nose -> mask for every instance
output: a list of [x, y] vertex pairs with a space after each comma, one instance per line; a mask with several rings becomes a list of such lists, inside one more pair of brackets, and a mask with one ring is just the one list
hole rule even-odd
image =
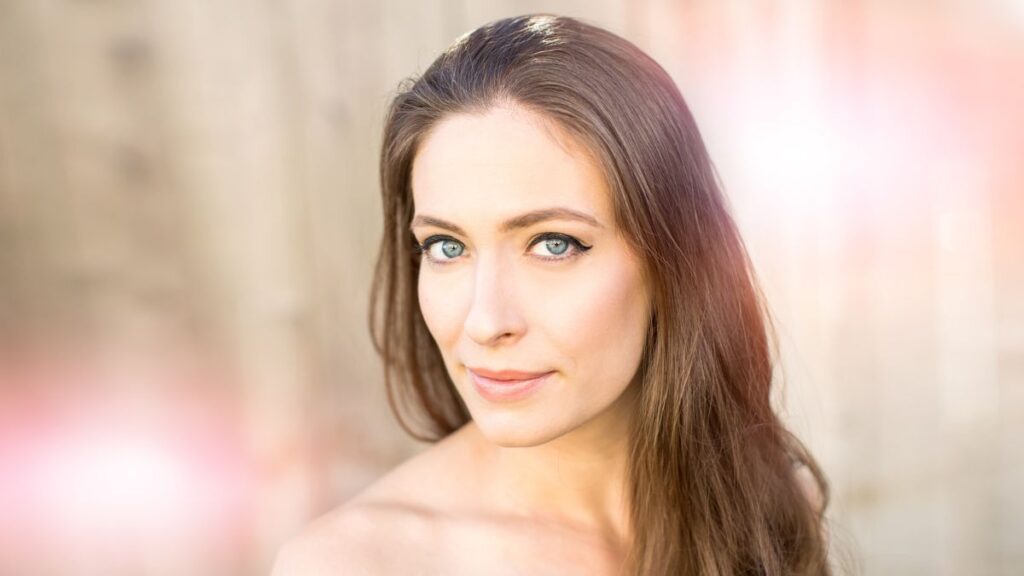
[[513, 274], [507, 267], [503, 267], [498, 258], [478, 258], [474, 277], [474, 285], [472, 301], [464, 322], [464, 329], [468, 337], [476, 343], [483, 346], [492, 346], [502, 343], [514, 342], [520, 338], [525, 330], [525, 324], [517, 306]]

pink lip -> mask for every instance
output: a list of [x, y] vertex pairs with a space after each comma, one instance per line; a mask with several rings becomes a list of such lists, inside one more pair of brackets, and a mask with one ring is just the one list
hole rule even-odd
[[494, 402], [507, 402], [524, 398], [539, 387], [554, 372], [538, 373], [530, 373], [514, 371], [503, 371], [497, 372], [480, 369], [469, 369], [470, 374], [478, 393], [487, 400]]

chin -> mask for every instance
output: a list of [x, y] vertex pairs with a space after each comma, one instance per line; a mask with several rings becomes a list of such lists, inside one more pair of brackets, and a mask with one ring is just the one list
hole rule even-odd
[[494, 413], [474, 414], [473, 418], [482, 435], [494, 445], [511, 448], [522, 448], [540, 446], [563, 435], [568, 431], [551, 425], [537, 425], [528, 421], [522, 413], [510, 412], [508, 413]]

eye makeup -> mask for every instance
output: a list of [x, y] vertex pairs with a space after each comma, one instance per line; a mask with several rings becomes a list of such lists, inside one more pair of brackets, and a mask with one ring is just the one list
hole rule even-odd
[[[561, 233], [547, 232], [536, 236], [528, 242], [529, 255], [544, 261], [552, 262], [569, 261], [583, 255], [592, 248], [571, 235]], [[445, 235], [431, 235], [421, 243], [417, 242], [413, 248], [416, 253], [423, 256], [432, 264], [447, 265], [458, 259], [465, 252], [465, 245], [451, 236]], [[539, 245], [547, 247], [550, 255], [545, 255], [533, 252], [533, 248]], [[560, 246], [564, 246], [563, 252], [552, 252]], [[455, 249], [447, 249], [454, 245]]]
[[574, 237], [565, 234], [557, 233], [544, 233], [532, 239], [529, 245], [530, 248], [542, 244], [549, 247], [553, 245], [557, 247], [559, 242], [569, 254], [564, 257], [565, 252], [555, 254], [554, 256], [547, 256], [535, 254], [540, 259], [551, 261], [559, 261], [572, 259], [584, 254], [593, 247], [585, 245], [580, 241]]

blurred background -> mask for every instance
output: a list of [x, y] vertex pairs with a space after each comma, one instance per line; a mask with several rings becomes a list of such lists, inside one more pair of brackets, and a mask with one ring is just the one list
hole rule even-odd
[[461, 33], [497, 18], [540, 10], [580, 17], [631, 39], [665, 67], [681, 87], [707, 140], [777, 320], [784, 363], [778, 401], [787, 421], [819, 457], [833, 485], [833, 539], [859, 574], [1003, 576], [1024, 571], [1024, 2], [633, 0], [560, 1], [146, 0], [2, 0], [0, 4], [0, 573], [14, 575], [251, 575], [268, 573], [277, 548], [303, 526], [425, 446], [405, 438], [390, 413], [366, 325], [368, 290], [381, 227], [376, 164], [383, 112], [400, 79], [420, 72]]

